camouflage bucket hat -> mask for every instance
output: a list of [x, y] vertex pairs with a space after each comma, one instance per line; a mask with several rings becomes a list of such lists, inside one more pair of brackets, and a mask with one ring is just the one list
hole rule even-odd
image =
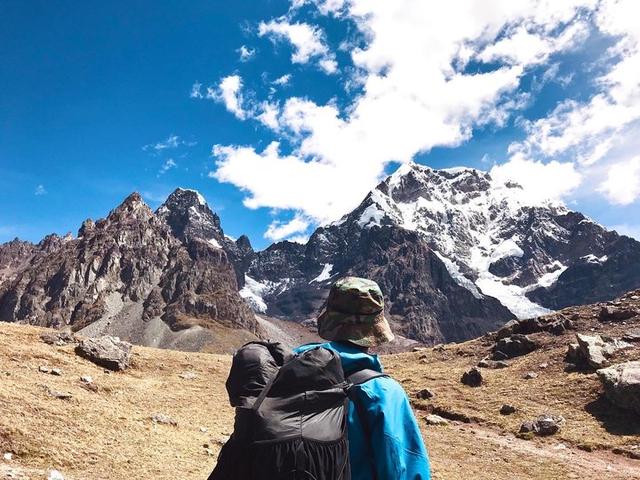
[[367, 279], [355, 277], [345, 277], [335, 282], [331, 288], [325, 309], [318, 318], [318, 333], [322, 338], [332, 341], [337, 340], [348, 341], [364, 347], [373, 347], [393, 340], [394, 336], [384, 315], [384, 302], [382, 293], [376, 282]]

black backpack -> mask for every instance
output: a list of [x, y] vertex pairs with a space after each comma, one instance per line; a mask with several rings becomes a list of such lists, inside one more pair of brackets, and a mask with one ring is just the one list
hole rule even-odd
[[360, 370], [345, 379], [339, 355], [335, 351], [318, 346], [296, 355], [278, 343], [251, 342], [240, 349], [234, 356], [231, 370], [226, 385], [231, 404], [236, 408], [234, 432], [220, 452], [217, 465], [208, 480], [351, 480], [347, 433], [347, 416], [350, 387], [386, 375], [373, 370]]

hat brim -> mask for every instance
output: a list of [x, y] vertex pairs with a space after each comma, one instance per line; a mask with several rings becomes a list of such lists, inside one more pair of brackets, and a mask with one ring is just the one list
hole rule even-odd
[[363, 347], [374, 347], [392, 341], [395, 337], [383, 312], [370, 315], [356, 315], [346, 314], [325, 309], [317, 318], [318, 329], [318, 333], [321, 338], [331, 341], [347, 341]]

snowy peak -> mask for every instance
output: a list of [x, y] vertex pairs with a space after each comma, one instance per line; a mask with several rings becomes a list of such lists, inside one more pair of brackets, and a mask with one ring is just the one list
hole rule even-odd
[[177, 188], [158, 209], [155, 213], [159, 218], [168, 224], [175, 236], [183, 240], [197, 238], [208, 241], [214, 246], [219, 247], [224, 240], [224, 234], [221, 227], [219, 217], [211, 210], [203, 196], [196, 190]]
[[616, 237], [579, 213], [570, 211], [559, 202], [534, 200], [519, 184], [498, 182], [485, 172], [470, 168], [434, 169], [413, 163], [403, 165], [373, 190], [356, 210], [334, 225], [346, 223], [365, 229], [376, 227], [396, 227], [420, 233], [446, 265], [452, 277], [475, 295], [479, 293], [496, 297], [518, 317], [536, 316], [548, 310], [538, 302], [531, 301], [530, 297], [542, 298], [538, 290], [551, 288], [571, 266], [585, 263], [584, 258], [608, 259], [607, 253]]

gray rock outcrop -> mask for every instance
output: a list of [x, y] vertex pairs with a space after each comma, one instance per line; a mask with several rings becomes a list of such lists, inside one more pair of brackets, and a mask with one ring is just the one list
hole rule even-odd
[[619, 407], [633, 412], [640, 416], [640, 361], [634, 361], [616, 365], [596, 371], [604, 387], [606, 397], [615, 405]]
[[81, 341], [75, 350], [78, 355], [89, 360], [98, 365], [113, 371], [117, 371], [124, 370], [129, 367], [131, 354], [131, 344], [121, 341], [117, 337], [104, 336], [96, 338], [87, 338]]

